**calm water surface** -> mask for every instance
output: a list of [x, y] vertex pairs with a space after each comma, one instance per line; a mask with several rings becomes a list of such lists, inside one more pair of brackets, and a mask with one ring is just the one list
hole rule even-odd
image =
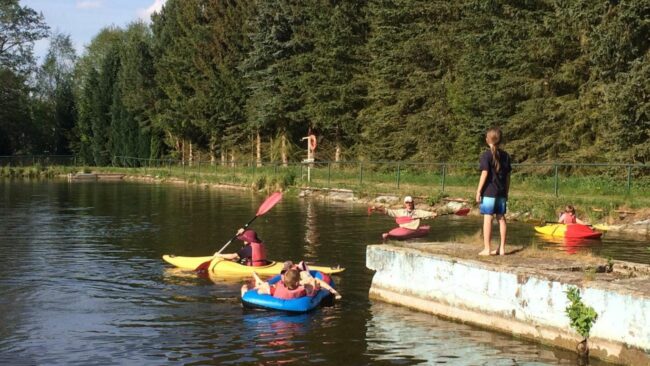
[[[326, 265], [341, 264], [349, 269], [335, 279], [344, 299], [337, 304], [306, 315], [292, 316], [268, 312], [243, 311], [237, 297], [243, 280], [201, 278], [169, 268], [159, 257], [168, 253], [192, 256], [209, 255], [222, 246], [239, 226], [251, 219], [264, 197], [242, 192], [208, 190], [196, 187], [124, 183], [70, 183], [63, 181], [0, 181], [0, 364], [70, 365], [265, 364], [410, 365], [417, 364], [488, 365], [521, 365], [576, 364], [575, 354], [369, 300], [368, 295], [372, 272], [365, 268], [365, 245], [378, 242], [379, 234], [392, 226], [388, 217], [366, 215], [363, 207], [346, 203], [328, 203], [287, 198], [253, 224], [274, 259], [304, 259]], [[645, 242], [607, 237], [600, 242], [582, 244], [616, 258], [650, 262]], [[432, 238], [447, 240], [476, 233], [480, 223], [476, 218], [443, 217], [432, 222]], [[528, 225], [510, 225], [513, 240], [541, 244]], [[237, 250], [235, 242], [226, 251]], [[562, 244], [547, 244], [562, 249]]]

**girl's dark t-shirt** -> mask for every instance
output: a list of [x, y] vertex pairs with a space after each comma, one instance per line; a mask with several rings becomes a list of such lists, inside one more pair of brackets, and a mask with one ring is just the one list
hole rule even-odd
[[488, 171], [487, 181], [482, 190], [481, 195], [487, 197], [507, 197], [508, 194], [507, 189], [507, 178], [511, 171], [511, 160], [509, 154], [500, 149], [498, 151], [499, 155], [500, 171], [497, 173], [493, 164], [493, 159], [491, 151], [487, 150], [481, 154], [479, 161], [479, 169], [482, 171]]

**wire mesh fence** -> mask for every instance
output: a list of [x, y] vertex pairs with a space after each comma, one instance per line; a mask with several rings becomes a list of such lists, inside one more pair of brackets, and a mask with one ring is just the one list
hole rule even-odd
[[24, 167], [40, 165], [41, 166], [77, 166], [77, 160], [75, 156], [71, 155], [17, 155], [15, 156], [0, 156], [0, 167]]
[[[278, 184], [284, 187], [296, 185], [316, 187], [345, 188], [381, 191], [436, 191], [452, 194], [470, 195], [475, 191], [478, 180], [478, 164], [466, 163], [429, 162], [361, 161], [337, 161], [291, 162], [284, 164], [280, 162], [234, 161], [203, 160], [185, 161], [175, 159], [148, 159], [114, 155], [110, 169], [134, 168], [140, 174], [163, 177], [181, 177], [187, 180], [231, 184], [264, 186], [270, 184]], [[537, 192], [546, 195], [618, 195], [647, 196], [650, 192], [650, 165], [594, 163], [526, 163], [512, 165], [511, 186], [513, 191], [521, 190]], [[0, 167], [48, 166], [52, 165], [77, 166], [78, 162], [75, 156], [63, 155], [32, 155], [28, 156], [0, 156]]]

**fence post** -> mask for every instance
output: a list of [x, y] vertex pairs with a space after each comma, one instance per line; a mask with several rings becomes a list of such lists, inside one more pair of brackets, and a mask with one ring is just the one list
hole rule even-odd
[[199, 157], [198, 164], [198, 176], [200, 176], [201, 172], [201, 160]]
[[557, 198], [558, 196], [558, 165], [556, 164], [554, 164], [555, 175], [554, 178], [554, 193]]
[[399, 162], [397, 165], [397, 189], [401, 188], [400, 187], [400, 180], [401, 166]]
[[332, 186], [331, 185], [331, 162], [328, 162], [328, 177], [327, 179], [328, 183], [328, 187]]
[[363, 163], [361, 162], [359, 162], [359, 185], [362, 185], [363, 183]]
[[631, 177], [632, 179], [631, 171], [632, 167], [633, 166], [629, 165], [627, 167], [627, 193], [630, 194], [631, 190]]
[[442, 186], [442, 190], [443, 194], [445, 192], [446, 174], [446, 163], [443, 163], [442, 166], [442, 177], [441, 181]]

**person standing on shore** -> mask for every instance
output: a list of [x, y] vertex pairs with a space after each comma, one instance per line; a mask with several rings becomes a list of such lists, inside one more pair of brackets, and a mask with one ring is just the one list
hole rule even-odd
[[[489, 149], [482, 153], [479, 160], [479, 167], [481, 173], [476, 194], [476, 201], [480, 206], [480, 213], [484, 215], [483, 229], [484, 241], [484, 249], [478, 255], [490, 255], [494, 254], [505, 255], [505, 247], [507, 227], [506, 222], [505, 215], [507, 207], [507, 201], [510, 183], [511, 163], [510, 155], [499, 147], [502, 141], [502, 131], [497, 127], [493, 127], [488, 130], [486, 134], [486, 139]], [[500, 237], [500, 244], [498, 250], [494, 251], [491, 250], [491, 244], [492, 223], [494, 217], [499, 221]]]

